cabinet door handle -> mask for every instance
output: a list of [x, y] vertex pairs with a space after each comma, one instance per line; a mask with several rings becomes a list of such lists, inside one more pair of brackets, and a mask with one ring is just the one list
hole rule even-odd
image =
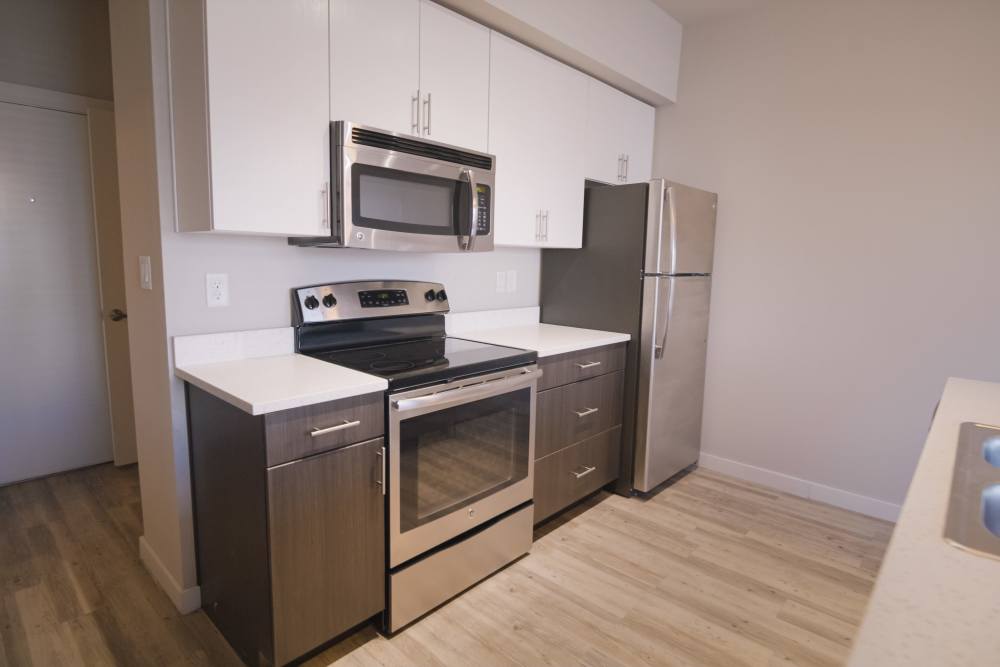
[[596, 466], [592, 466], [582, 465], [583, 471], [579, 472], [575, 471], [571, 471], [577, 480], [588, 475], [596, 470]]
[[325, 182], [321, 191], [322, 211], [322, 215], [321, 219], [323, 229], [330, 229], [330, 209], [329, 186], [329, 182]]
[[549, 210], [545, 209], [543, 217], [543, 237], [545, 241], [549, 241], [548, 234], [548, 228]]
[[599, 412], [599, 408], [593, 407], [595, 408], [586, 408], [582, 411], [578, 411], [574, 410], [573, 412], [580, 418], [582, 418]]
[[415, 135], [419, 135], [420, 129], [420, 90], [418, 89], [415, 95], [411, 97], [411, 134]]
[[623, 175], [623, 170], [624, 158], [623, 154], [619, 154], [618, 159], [618, 164], [617, 179], [620, 183], [623, 178], [622, 173]]
[[584, 370], [602, 365], [602, 361], [589, 361], [591, 362], [579, 363], [574, 364], [581, 370]]
[[328, 427], [314, 427], [310, 432], [310, 437], [318, 437], [329, 433], [343, 430], [359, 426], [362, 422], [359, 420], [350, 421], [345, 419], [343, 423]]
[[381, 447], [376, 453], [380, 461], [380, 477], [376, 484], [380, 487], [382, 496], [386, 495], [386, 447]]
[[629, 154], [624, 154], [624, 168], [623, 181], [628, 181], [629, 161]]
[[432, 101], [432, 97], [431, 93], [428, 93], [424, 102], [424, 136], [431, 136], [431, 121]]
[[540, 220], [541, 216], [541, 212], [540, 210], [536, 212], [535, 220], [536, 224], [535, 229], [535, 236], [534, 234], [535, 241], [541, 241], [541, 224]]

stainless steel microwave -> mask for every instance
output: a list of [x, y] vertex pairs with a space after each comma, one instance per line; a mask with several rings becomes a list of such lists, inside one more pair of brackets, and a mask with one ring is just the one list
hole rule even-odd
[[331, 122], [331, 170], [334, 186], [330, 203], [331, 234], [327, 236], [289, 239], [292, 245], [428, 252], [455, 252], [488, 251], [493, 249], [493, 210], [495, 175], [495, 156], [407, 135], [385, 131], [346, 121]]

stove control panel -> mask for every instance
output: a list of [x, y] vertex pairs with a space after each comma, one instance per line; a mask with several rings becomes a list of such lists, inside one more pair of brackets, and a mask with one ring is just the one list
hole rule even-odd
[[293, 315], [294, 325], [372, 318], [449, 312], [448, 298], [443, 285], [439, 283], [395, 280], [376, 280], [325, 284], [292, 289]]
[[358, 292], [358, 297], [362, 308], [375, 308], [390, 307], [410, 304], [406, 290], [398, 289], [395, 290], [367, 290]]

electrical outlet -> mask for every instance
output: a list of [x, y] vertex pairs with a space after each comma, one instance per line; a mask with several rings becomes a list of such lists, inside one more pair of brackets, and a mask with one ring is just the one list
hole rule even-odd
[[507, 291], [506, 283], [507, 277], [507, 273], [503, 271], [498, 271], [496, 274], [496, 293], [502, 293]]
[[225, 307], [229, 305], [228, 274], [206, 274], [206, 300], [207, 306], [211, 308], [218, 307]]
[[516, 291], [517, 287], [517, 270], [507, 270], [506, 273], [506, 291], [511, 293]]

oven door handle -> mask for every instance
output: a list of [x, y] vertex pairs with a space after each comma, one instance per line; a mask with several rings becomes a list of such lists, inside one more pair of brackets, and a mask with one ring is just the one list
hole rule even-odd
[[453, 389], [445, 389], [427, 395], [391, 401], [391, 406], [395, 411], [400, 413], [412, 411], [432, 406], [441, 407], [464, 403], [474, 399], [500, 395], [525, 386], [535, 383], [542, 374], [541, 370], [527, 370], [516, 375], [510, 376]]
[[472, 251], [477, 233], [477, 227], [479, 211], [477, 185], [474, 173], [472, 169], [462, 168], [460, 178], [463, 183], [467, 182], [470, 193], [470, 215], [468, 235], [460, 235], [460, 242], [462, 250], [467, 251]]

